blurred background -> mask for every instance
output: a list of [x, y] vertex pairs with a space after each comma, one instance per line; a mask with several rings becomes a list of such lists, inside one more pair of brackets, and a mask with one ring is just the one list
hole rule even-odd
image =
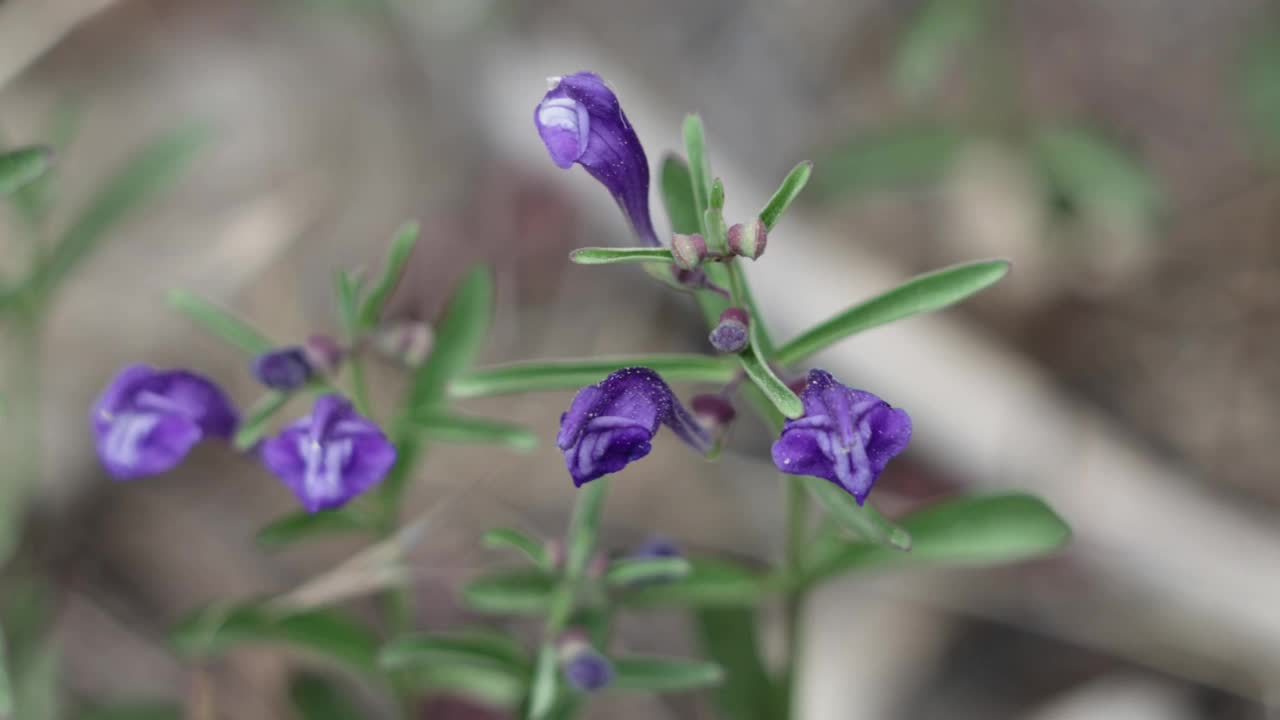
[[[1044, 495], [1076, 529], [1073, 546], [1058, 557], [997, 570], [927, 570], [846, 578], [819, 593], [810, 605], [802, 701], [805, 718], [1254, 719], [1280, 704], [1280, 361], [1280, 167], [1280, 8], [1260, 0], [749, 0], [549, 0], [0, 0], [0, 140], [8, 147], [46, 142], [58, 148], [57, 169], [0, 213], [0, 275], [8, 284], [33, 256], [70, 248], [54, 300], [35, 323], [4, 322], [0, 539], [15, 551], [0, 581], [0, 607], [22, 720], [78, 716], [101, 702], [180, 701], [220, 719], [290, 718], [284, 687], [306, 660], [271, 650], [241, 651], [198, 668], [182, 664], [166, 646], [166, 627], [194, 606], [289, 590], [353, 554], [357, 546], [337, 539], [264, 555], [253, 534], [296, 502], [265, 470], [221, 448], [203, 447], [176, 473], [130, 484], [111, 483], [95, 463], [85, 410], [115, 371], [128, 362], [190, 367], [216, 378], [244, 405], [256, 394], [242, 355], [203, 335], [164, 303], [170, 289], [189, 288], [234, 309], [282, 341], [334, 330], [332, 276], [339, 267], [375, 266], [402, 220], [420, 219], [425, 239], [392, 303], [399, 318], [432, 321], [463, 269], [479, 260], [496, 266], [500, 309], [485, 361], [630, 352], [703, 350], [706, 335], [691, 305], [629, 268], [580, 268], [564, 262], [571, 247], [631, 242], [612, 200], [579, 169], [562, 174], [549, 163], [530, 119], [549, 75], [596, 69], [615, 87], [654, 164], [678, 143], [682, 114], [702, 113], [732, 223], [756, 209], [797, 160], [815, 160], [815, 180], [771, 238], [769, 254], [748, 270], [767, 317], [783, 337], [918, 272], [974, 257], [1010, 257], [1012, 276], [964, 307], [863, 334], [822, 357], [823, 366], [911, 411], [918, 435], [877, 487], [876, 500], [889, 515], [958, 491], [1018, 488]], [[448, 628], [470, 619], [453, 601], [458, 584], [495, 560], [478, 546], [480, 530], [504, 523], [552, 538], [563, 529], [573, 491], [551, 439], [567, 393], [473, 403], [475, 410], [535, 427], [544, 443], [530, 456], [463, 448], [434, 449], [413, 484], [411, 508], [429, 519], [412, 566], [422, 628]], [[614, 484], [603, 541], [622, 550], [658, 529], [692, 550], [767, 559], [781, 548], [781, 487], [767, 460], [767, 433], [747, 423], [722, 463], [708, 467], [668, 440]], [[677, 613], [625, 616], [616, 643], [630, 650], [692, 654], [691, 630]], [[709, 699], [693, 695], [664, 700], [605, 696], [588, 717], [712, 718]], [[374, 371], [378, 402], [394, 400], [396, 370], [388, 364]], [[429, 717], [480, 717], [438, 705]]]

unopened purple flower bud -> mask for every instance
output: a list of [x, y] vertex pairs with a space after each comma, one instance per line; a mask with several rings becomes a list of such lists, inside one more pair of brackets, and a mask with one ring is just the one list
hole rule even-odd
[[858, 504], [862, 504], [889, 460], [904, 450], [908, 444], [912, 433], [911, 419], [904, 410], [894, 408], [873, 394], [844, 386], [824, 370], [814, 369], [809, 372], [807, 383], [800, 395], [806, 413], [800, 418], [786, 420], [779, 438], [772, 446], [772, 456], [776, 467], [784, 473], [820, 477], [838, 485], [854, 496]]
[[222, 390], [209, 379], [185, 370], [158, 370], [145, 365], [132, 365], [119, 372], [93, 405], [91, 417], [98, 455], [106, 470], [117, 479], [130, 479], [162, 473], [175, 467], [199, 441], [207, 437], [229, 438], [235, 431], [238, 420], [236, 411]]
[[682, 554], [678, 546], [666, 536], [656, 534], [649, 537], [634, 550], [631, 556], [635, 558], [655, 558], [680, 557]]
[[421, 366], [431, 352], [434, 341], [434, 334], [430, 325], [419, 321], [399, 321], [382, 329], [374, 336], [374, 348], [386, 358], [403, 364], [407, 367], [414, 368]]
[[672, 237], [671, 250], [675, 266], [683, 270], [694, 270], [706, 259], [708, 252], [706, 243], [703, 237], [698, 234], [686, 235], [677, 233]]
[[251, 367], [254, 377], [263, 385], [272, 389], [284, 392], [292, 391], [306, 384], [313, 375], [313, 370], [305, 349], [300, 346], [290, 346], [272, 350], [257, 356], [252, 360]]
[[694, 397], [691, 402], [691, 409], [694, 416], [701, 425], [714, 435], [726, 428], [735, 419], [736, 411], [732, 404], [722, 396], [718, 394], [701, 394]]
[[749, 345], [748, 314], [740, 308], [727, 308], [721, 315], [719, 322], [709, 335], [710, 344], [719, 352], [727, 354], [740, 352]]
[[259, 453], [263, 463], [291, 489], [308, 512], [339, 507], [380, 482], [396, 461], [396, 450], [376, 424], [356, 413], [350, 403], [339, 395], [318, 396], [310, 414], [286, 426], [280, 434], [262, 443]]
[[587, 634], [580, 629], [574, 628], [563, 632], [558, 641], [558, 657], [562, 671], [567, 682], [577, 690], [585, 692], [594, 692], [605, 688], [612, 683], [614, 676], [613, 666], [609, 659], [593, 647]]
[[727, 232], [727, 239], [730, 250], [733, 254], [754, 260], [760, 257], [765, 251], [767, 243], [767, 229], [762, 219], [756, 218], [746, 223], [736, 224], [730, 227]]
[[308, 337], [303, 346], [308, 361], [313, 369], [318, 373], [324, 375], [332, 375], [339, 370], [344, 359], [345, 352], [342, 346], [333, 337], [322, 334], [316, 334]]

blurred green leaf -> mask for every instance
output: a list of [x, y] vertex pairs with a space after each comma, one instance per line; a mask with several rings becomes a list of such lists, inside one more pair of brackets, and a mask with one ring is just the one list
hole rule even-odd
[[780, 186], [759, 214], [761, 220], [769, 230], [773, 229], [794, 200], [808, 183], [813, 169], [813, 162], [805, 161], [798, 164], [784, 179]]
[[691, 382], [722, 384], [731, 381], [737, 370], [730, 359], [694, 354], [668, 354], [666, 355], [604, 356], [587, 359], [559, 359], [526, 361], [479, 368], [456, 378], [449, 388], [450, 395], [457, 398], [468, 398], [541, 391], [574, 390], [599, 382], [610, 373], [624, 368], [642, 366], [656, 371], [670, 383]]
[[474, 444], [499, 445], [522, 451], [532, 450], [537, 447], [538, 439], [536, 434], [518, 425], [489, 419], [468, 417], [446, 412], [436, 412], [415, 416], [414, 423], [427, 432], [428, 439], [461, 444]]
[[687, 577], [692, 571], [692, 566], [687, 559], [680, 557], [631, 557], [618, 559], [611, 563], [606, 572], [606, 580], [609, 584], [623, 587], [655, 581], [669, 581]]
[[288, 401], [290, 397], [288, 393], [273, 391], [265, 394], [258, 399], [250, 409], [245, 419], [238, 428], [233, 441], [233, 446], [238, 450], [243, 452], [252, 448], [266, 432], [269, 421]]
[[459, 664], [433, 664], [414, 669], [409, 680], [414, 688], [425, 693], [448, 693], [488, 705], [506, 709], [515, 707], [526, 697], [528, 690], [528, 674], [518, 674], [501, 665]]
[[531, 720], [540, 720], [550, 714], [556, 703], [558, 680], [558, 666], [555, 646], [549, 643], [544, 643], [539, 650], [529, 699], [528, 716]]
[[60, 655], [56, 641], [46, 638], [22, 658], [21, 664], [15, 663], [13, 668], [14, 720], [58, 720], [61, 716], [60, 710], [62, 686], [60, 667]]
[[808, 582], [813, 583], [855, 568], [902, 566], [916, 564], [939, 563], [962, 565], [981, 565], [1004, 564], [1047, 554], [1062, 548], [1070, 539], [1071, 529], [1042, 499], [1026, 494], [1013, 493], [964, 497], [940, 502], [904, 518], [901, 523], [912, 535], [914, 542], [910, 553], [897, 553], [882, 547], [863, 544], [848, 545], [843, 552], [828, 558], [807, 573]]
[[[37, 179], [24, 185], [10, 197], [11, 202], [29, 227], [42, 231], [50, 208], [58, 198], [58, 174], [56, 165], [61, 162], [60, 158], [51, 169]], [[42, 133], [58, 158], [64, 157], [79, 131], [83, 110], [80, 102], [74, 99], [65, 99], [56, 103], [49, 115], [41, 121]]]
[[811, 494], [837, 522], [867, 542], [877, 546], [891, 548], [898, 553], [913, 549], [913, 539], [909, 531], [885, 518], [870, 504], [859, 505], [852, 495], [829, 481], [819, 478], [807, 476], [788, 476], [786, 482], [802, 482]]
[[767, 720], [788, 715], [787, 707], [775, 714], [772, 707], [775, 684], [763, 662], [757, 631], [756, 609], [752, 607], [724, 607], [698, 610], [695, 615], [700, 643], [707, 655], [724, 669], [724, 681], [716, 691], [717, 703], [724, 717], [736, 720]]
[[10, 718], [14, 712], [14, 702], [8, 654], [8, 642], [2, 626], [0, 626], [0, 718]]
[[313, 513], [301, 511], [284, 516], [272, 522], [260, 530], [255, 537], [255, 542], [260, 546], [267, 548], [277, 548], [292, 544], [298, 541], [343, 534], [354, 534], [375, 530], [375, 524], [371, 519], [356, 511], [354, 506], [350, 505], [339, 509], [325, 510]]
[[344, 337], [353, 341], [357, 335], [357, 328], [362, 280], [361, 272], [356, 271], [340, 270], [335, 273], [335, 290], [339, 324]]
[[718, 686], [724, 681], [724, 671], [717, 663], [686, 659], [634, 656], [611, 658], [615, 675], [610, 689], [661, 693], [693, 690]]
[[32, 287], [39, 297], [55, 290], [80, 262], [88, 256], [102, 240], [133, 212], [173, 183], [208, 139], [208, 133], [203, 127], [187, 126], [150, 143], [130, 158], [121, 169], [106, 180], [92, 200], [57, 241], [35, 274]]
[[550, 572], [553, 568], [553, 562], [545, 544], [517, 530], [509, 528], [496, 528], [488, 531], [483, 535], [482, 540], [483, 545], [488, 548], [512, 548], [526, 556], [534, 565], [543, 570]]
[[54, 155], [53, 150], [46, 146], [33, 146], [0, 153], [0, 196], [12, 194], [45, 174], [51, 166]]
[[403, 275], [405, 267], [421, 234], [418, 223], [408, 222], [398, 230], [391, 243], [382, 276], [368, 294], [358, 310], [358, 327], [366, 330], [378, 326], [385, 305]]
[[173, 701], [141, 701], [94, 705], [80, 711], [77, 715], [78, 720], [183, 720], [183, 708]]
[[191, 614], [172, 628], [170, 635], [172, 644], [181, 655], [192, 658], [212, 656], [240, 646], [252, 644], [278, 644], [316, 654], [333, 660], [362, 673], [377, 673], [378, 640], [370, 629], [331, 609], [313, 609], [301, 611], [278, 610], [256, 603], [234, 606], [211, 606]]
[[823, 161], [815, 173], [814, 184], [821, 195], [852, 194], [901, 188], [933, 181], [942, 177], [946, 168], [965, 140], [965, 135], [953, 129], [931, 126], [901, 126], [871, 132], [822, 151]]
[[290, 678], [288, 692], [291, 705], [300, 720], [360, 720], [363, 716], [328, 678], [310, 672], [296, 673]]
[[623, 605], [636, 607], [669, 606], [697, 608], [714, 607], [752, 606], [764, 600], [774, 587], [770, 581], [744, 566], [725, 560], [706, 558], [690, 558], [691, 571], [684, 577], [659, 584], [645, 585], [632, 588], [621, 597]]
[[741, 365], [748, 377], [768, 400], [786, 417], [797, 418], [803, 415], [804, 409], [799, 397], [780, 379], [776, 376], [767, 363], [761, 358], [757, 348], [753, 346], [737, 354]]
[[1157, 182], [1133, 154], [1095, 131], [1081, 127], [1059, 126], [1038, 128], [1033, 139], [1033, 148], [1038, 165], [1049, 186], [1078, 205], [1094, 211], [1140, 221], [1150, 221], [1161, 208], [1163, 203]]
[[546, 572], [538, 570], [513, 570], [484, 575], [473, 579], [462, 588], [462, 602], [471, 610], [489, 613], [527, 615], [537, 615], [545, 613], [550, 606], [557, 579]]
[[701, 232], [700, 222], [693, 191], [693, 187], [688, 167], [681, 157], [669, 153], [663, 160], [661, 171], [661, 187], [664, 204], [672, 231], [681, 234], [693, 234]]
[[702, 219], [709, 205], [709, 198], [712, 180], [706, 145], [705, 130], [700, 116], [692, 114], [686, 116], [683, 126], [683, 135], [696, 217]]
[[917, 314], [941, 309], [960, 301], [997, 282], [1007, 274], [1010, 264], [1004, 260], [989, 260], [962, 264], [918, 276], [897, 287], [869, 300], [854, 306], [805, 331], [778, 349], [774, 360], [780, 365], [789, 366], [854, 334]]
[[254, 356], [273, 350], [274, 344], [258, 331], [231, 313], [196, 295], [184, 290], [172, 290], [169, 295], [169, 302], [176, 309], [212, 334]]
[[588, 247], [576, 249], [570, 252], [569, 258], [572, 263], [583, 265], [593, 265], [627, 263], [674, 263], [670, 249], [644, 247], [624, 248]]
[[1280, 30], [1269, 26], [1247, 43], [1240, 73], [1241, 91], [1245, 111], [1249, 120], [1273, 152], [1280, 151]]
[[506, 634], [490, 630], [471, 630], [444, 634], [416, 634], [396, 638], [384, 646], [379, 657], [383, 668], [394, 669], [439, 664], [494, 665], [506, 668], [512, 675], [526, 675], [532, 668], [531, 660], [519, 643]]
[[900, 93], [909, 98], [919, 98], [938, 86], [948, 65], [965, 46], [972, 45], [987, 27], [994, 8], [991, 0], [926, 0], [912, 20], [898, 46], [892, 64], [892, 73], [895, 85]]

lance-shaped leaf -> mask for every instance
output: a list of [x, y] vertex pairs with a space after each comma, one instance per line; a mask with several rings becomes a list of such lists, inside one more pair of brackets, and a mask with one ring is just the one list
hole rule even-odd
[[349, 339], [354, 339], [358, 320], [362, 275], [359, 271], [337, 270], [334, 280], [336, 300], [339, 322], [343, 335]]
[[804, 407], [798, 396], [778, 377], [761, 357], [758, 348], [754, 345], [737, 354], [741, 365], [748, 377], [768, 400], [784, 415], [789, 418], [797, 418], [803, 415]]
[[252, 355], [258, 355], [271, 350], [276, 346], [267, 337], [233, 314], [190, 292], [183, 290], [172, 290], [169, 295], [169, 302], [177, 310], [205, 328], [210, 333]]
[[853, 496], [836, 485], [823, 479], [809, 476], [797, 476], [786, 479], [787, 482], [802, 482], [810, 493], [838, 523], [869, 543], [901, 551], [912, 550], [913, 540], [910, 532], [886, 519], [869, 504], [859, 505]]
[[1040, 169], [1051, 187], [1084, 209], [1139, 221], [1148, 221], [1160, 210], [1163, 203], [1156, 181], [1133, 154], [1097, 132], [1081, 127], [1054, 126], [1038, 129], [1034, 136], [1033, 145]]
[[737, 563], [709, 558], [690, 558], [690, 572], [684, 577], [660, 584], [642, 585], [629, 590], [621, 598], [623, 605], [639, 607], [665, 606], [688, 607], [721, 607], [754, 606], [763, 600], [774, 586], [770, 580]]
[[358, 311], [358, 327], [365, 330], [373, 328], [378, 324], [384, 307], [398, 283], [420, 235], [418, 223], [409, 222], [400, 228], [393, 239], [388, 253], [382, 276], [366, 296]]
[[572, 263], [583, 265], [594, 265], [628, 263], [665, 263], [670, 264], [675, 262], [669, 249], [643, 247], [625, 248], [588, 247], [576, 249], [570, 252], [569, 258]]
[[790, 709], [784, 705], [775, 712], [776, 682], [765, 665], [757, 630], [757, 610], [753, 607], [718, 607], [698, 609], [694, 614], [700, 644], [706, 654], [724, 669], [726, 676], [714, 695], [723, 716], [737, 720], [771, 720], [777, 717], [786, 717]]
[[662, 197], [672, 231], [678, 233], [689, 235], [701, 232], [700, 222], [693, 193], [693, 187], [687, 164], [680, 157], [669, 153], [663, 160], [661, 172], [661, 185]]
[[705, 130], [700, 116], [695, 114], [686, 116], [683, 127], [683, 135], [696, 215], [700, 219], [704, 218], [704, 214], [709, 206], [709, 198], [712, 185], [712, 180], [706, 148]]
[[785, 212], [808, 182], [812, 172], [813, 164], [807, 160], [798, 164], [784, 179], [780, 186], [759, 214], [760, 219], [768, 229], [772, 230]]
[[482, 536], [482, 544], [488, 548], [511, 548], [524, 555], [537, 567], [548, 572], [553, 569], [553, 562], [545, 544], [517, 530], [509, 528], [496, 528], [488, 531]]
[[611, 658], [615, 675], [611, 689], [661, 693], [693, 690], [718, 686], [724, 679], [724, 671], [717, 663], [686, 659], [632, 656]]
[[391, 670], [442, 664], [453, 664], [458, 663], [476, 666], [494, 665], [506, 668], [514, 674], [527, 674], [531, 668], [530, 659], [519, 643], [506, 634], [478, 629], [450, 633], [422, 634], [407, 635], [392, 640], [383, 647], [379, 655], [381, 666]]
[[725, 384], [732, 380], [737, 371], [732, 361], [726, 358], [688, 354], [607, 356], [586, 359], [561, 359], [526, 361], [479, 368], [456, 378], [449, 386], [450, 395], [458, 399], [540, 391], [573, 390], [596, 383], [615, 371], [629, 367], [644, 367], [654, 370], [669, 382], [694, 382]]
[[46, 173], [52, 164], [53, 150], [46, 146], [33, 146], [0, 153], [0, 196], [9, 195], [39, 178]]
[[415, 416], [414, 423], [426, 431], [429, 439], [453, 443], [470, 444], [502, 445], [516, 450], [527, 451], [536, 448], [538, 441], [537, 435], [518, 425], [489, 419], [469, 417], [447, 412], [436, 411]]
[[529, 700], [527, 717], [531, 720], [542, 720], [550, 715], [556, 703], [559, 681], [556, 649], [552, 643], [544, 643], [541, 647], [537, 658]]
[[373, 520], [357, 510], [356, 506], [349, 506], [342, 508], [311, 513], [303, 511], [287, 515], [272, 522], [260, 530], [255, 537], [255, 542], [260, 546], [266, 548], [278, 548], [303, 540], [337, 535], [358, 534], [376, 529]]
[[873, 130], [823, 151], [823, 163], [816, 171], [814, 181], [816, 190], [823, 195], [852, 194], [908, 187], [940, 179], [956, 153], [967, 139], [964, 134], [954, 129], [929, 125], [909, 125], [880, 130]]
[[516, 570], [483, 575], [472, 580], [463, 587], [461, 595], [463, 603], [469, 608], [478, 612], [523, 615], [539, 615], [545, 613], [551, 604], [556, 582], [553, 576], [541, 570]]
[[987, 260], [958, 265], [918, 276], [897, 287], [847, 310], [805, 331], [778, 349], [774, 360], [782, 366], [791, 365], [856, 333], [917, 314], [940, 309], [960, 301], [997, 282], [1007, 274], [1010, 264], [1004, 260]]
[[899, 45], [893, 63], [893, 77], [898, 90], [908, 97], [917, 98], [936, 87], [949, 63], [963, 46], [973, 43], [986, 27], [993, 11], [993, 0], [927, 0], [914, 18]]
[[313, 673], [305, 672], [297, 674], [290, 678], [288, 692], [290, 702], [300, 720], [360, 720], [363, 716], [352, 704], [350, 700], [326, 677]]
[[687, 559], [680, 557], [631, 557], [619, 559], [610, 564], [605, 577], [609, 584], [623, 587], [657, 581], [669, 581], [687, 577], [692, 571], [693, 567]]

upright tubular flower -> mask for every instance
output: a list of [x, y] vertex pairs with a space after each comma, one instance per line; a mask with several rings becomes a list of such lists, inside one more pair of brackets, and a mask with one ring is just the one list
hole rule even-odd
[[576, 486], [617, 471], [650, 453], [652, 440], [661, 424], [667, 424], [681, 440], [705, 454], [711, 447], [712, 441], [709, 435], [681, 404], [670, 388], [654, 370], [642, 367], [633, 367], [614, 372], [598, 384], [585, 387], [576, 395], [568, 411], [562, 415], [557, 445], [563, 452], [568, 470]]
[[622, 110], [616, 96], [598, 75], [590, 72], [580, 72], [549, 80], [552, 86], [535, 110], [534, 120], [541, 137], [554, 162], [562, 169], [569, 169], [575, 162], [581, 165], [610, 191], [644, 243], [656, 247], [660, 245], [652, 225], [649, 208], [649, 170], [646, 156], [635, 132]]
[[289, 425], [277, 436], [264, 442], [260, 452], [263, 463], [294, 492], [306, 510], [310, 512], [339, 507], [380, 482], [395, 462], [397, 451], [374, 423], [356, 413], [349, 402], [337, 395], [324, 395], [317, 398], [310, 414]]
[[91, 423], [96, 437], [97, 453], [106, 470], [117, 479], [130, 479], [162, 473], [175, 467], [200, 440], [206, 437], [230, 438], [239, 419], [227, 396], [209, 379], [185, 370], [157, 370], [144, 364], [125, 367], [112, 381], [92, 407]]
[[860, 506], [889, 460], [904, 450], [909, 442], [912, 430], [911, 419], [904, 410], [893, 408], [873, 394], [844, 386], [826, 371], [815, 369], [809, 372], [807, 382], [800, 394], [806, 412], [800, 419], [786, 420], [780, 437], [772, 446], [772, 457], [778, 469], [785, 473], [820, 477], [838, 485], [853, 495]]

